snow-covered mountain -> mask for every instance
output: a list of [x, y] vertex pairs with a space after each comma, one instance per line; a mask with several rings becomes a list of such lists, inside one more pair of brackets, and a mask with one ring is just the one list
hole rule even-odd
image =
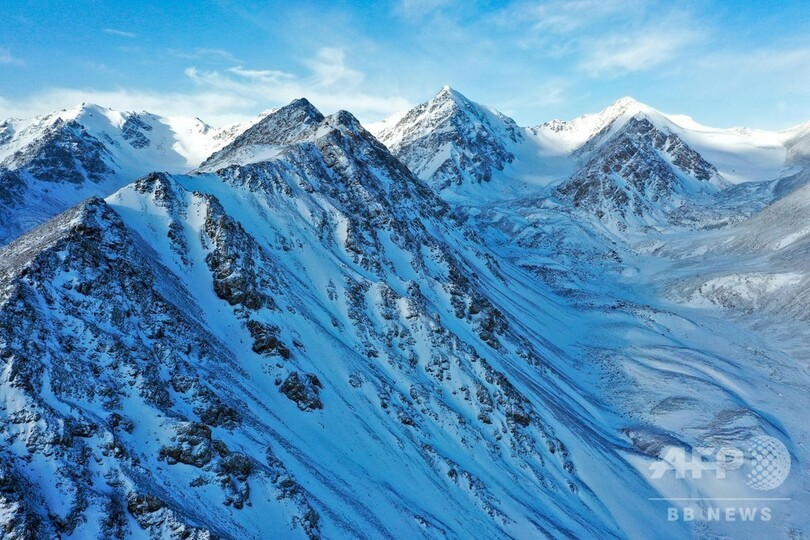
[[[596, 216], [613, 228], [625, 229], [629, 226], [638, 227], [667, 224], [673, 211], [702, 195], [715, 194], [727, 185], [715, 168], [673, 133], [661, 131], [642, 114], [630, 119], [613, 134], [588, 153], [590, 159], [569, 178], [556, 187], [556, 194], [574, 206]], [[601, 131], [597, 138], [606, 137]]]
[[0, 228], [0, 244], [5, 243], [49, 218], [91, 196], [105, 196], [147, 172], [154, 170], [183, 172], [195, 167], [215, 150], [227, 143], [251, 124], [237, 125], [218, 131], [197, 118], [161, 117], [147, 113], [132, 113], [120, 112], [94, 105], [84, 104], [76, 108], [38, 117], [31, 120], [8, 120], [0, 124], [0, 214], [3, 218]]
[[[305, 98], [220, 132], [198, 123], [85, 108], [72, 118], [55, 117], [34, 130], [9, 122], [0, 134], [7, 200], [40, 186], [79, 187], [99, 193], [0, 248], [0, 528], [8, 537], [221, 538], [484, 538], [799, 537], [810, 530], [807, 428], [801, 412], [810, 406], [810, 342], [807, 338], [810, 171], [804, 164], [806, 128], [771, 134], [749, 130], [714, 130], [624, 99], [598, 114], [528, 129], [446, 87], [435, 98], [369, 132], [348, 111], [325, 115]], [[668, 449], [742, 447], [763, 434], [785, 443], [793, 471], [775, 492], [771, 520], [670, 521], [667, 507], [762, 496], [746, 480], [747, 465], [723, 479], [651, 477], [650, 468], [666, 465]]]
[[446, 85], [434, 98], [417, 106], [406, 114], [393, 117], [375, 127], [377, 137], [385, 144], [418, 175], [439, 191], [450, 187], [470, 183], [478, 184], [491, 181], [494, 171], [503, 171], [504, 167], [515, 159], [512, 148], [523, 140], [523, 133], [513, 120], [496, 111], [473, 102]]
[[688, 237], [658, 248], [663, 255], [670, 256], [679, 252], [695, 252], [700, 254], [700, 258], [685, 258], [682, 264], [685, 270], [681, 270], [671, 289], [671, 294], [686, 302], [699, 305], [707, 303], [750, 314], [771, 313], [783, 318], [805, 321], [810, 317], [810, 273], [807, 265], [810, 252], [810, 182], [804, 184], [751, 217], [735, 226], [693, 237]]
[[[325, 118], [303, 99], [265, 118], [222, 151], [223, 167], [190, 176], [148, 175], [104, 200], [93, 199], [16, 240], [1, 251], [3, 337], [7, 426], [3, 462], [8, 486], [3, 511], [17, 531], [82, 536], [130, 534], [254, 537], [273, 530], [291, 536], [536, 535], [614, 536], [620, 533], [614, 518], [590, 485], [577, 475], [578, 465], [556, 431], [589, 430], [586, 411], [572, 412], [577, 397], [553, 378], [544, 378], [544, 358], [553, 351], [520, 321], [512, 321], [484, 290], [506, 279], [472, 232], [449, 216], [449, 208], [344, 111]], [[241, 166], [228, 161], [229, 154], [252, 155], [271, 145], [277, 152]], [[631, 470], [615, 455], [616, 468]]]
[[[444, 199], [463, 206], [481, 206], [494, 201], [553, 194], [603, 220], [611, 230], [624, 231], [651, 225], [671, 225], [673, 221], [695, 225], [697, 213], [706, 219], [716, 206], [735, 207], [735, 214], [714, 215], [714, 220], [740, 219], [775, 199], [774, 186], [765, 188], [766, 180], [774, 183], [801, 172], [810, 151], [807, 125], [776, 133], [743, 128], [719, 129], [706, 127], [685, 116], [666, 114], [625, 96], [597, 114], [587, 114], [568, 122], [557, 120], [526, 129], [495, 110], [474, 102], [446, 86], [433, 99], [371, 127], [377, 136], [404, 163], [439, 192]], [[717, 193], [738, 184], [747, 184], [727, 197]]]
[[785, 144], [787, 151], [786, 161], [788, 165], [797, 166], [805, 168], [810, 167], [810, 122], [797, 126], [784, 132], [786, 137]]
[[545, 145], [556, 148], [561, 152], [573, 155], [579, 159], [586, 159], [630, 120], [634, 118], [645, 118], [660, 130], [675, 134], [715, 167], [726, 180], [733, 183], [770, 180], [785, 175], [786, 157], [786, 146], [794, 131], [770, 132], [746, 128], [719, 129], [703, 125], [684, 115], [665, 114], [630, 97], [623, 97], [596, 114], [587, 114], [570, 121], [554, 120], [530, 129]]
[[[675, 140], [714, 169], [712, 186], [778, 179], [795, 172], [800, 164], [792, 155], [804, 155], [800, 127], [778, 133], [739, 128], [719, 129], [706, 127], [685, 116], [664, 114], [631, 98], [622, 98], [599, 113], [584, 115], [571, 121], [553, 120], [537, 127], [521, 128], [511, 119], [491, 108], [475, 103], [449, 87], [444, 87], [435, 97], [407, 112], [394, 115], [386, 121], [371, 125], [372, 132], [400, 159], [447, 200], [464, 205], [477, 205], [545, 192], [567, 182], [570, 192], [572, 183], [581, 183], [591, 163], [591, 172], [606, 154], [616, 150], [614, 142], [628, 122], [642, 120], [652, 125], [646, 145], [654, 148], [653, 132]], [[677, 179], [683, 173], [675, 166], [658, 172]], [[657, 207], [659, 201], [636, 199], [634, 206]], [[708, 185], [686, 190], [702, 193], [714, 189]], [[680, 199], [663, 205], [676, 208], [688, 200]], [[628, 198], [639, 196], [622, 189]], [[753, 202], [761, 207], [767, 200]], [[675, 191], [684, 191], [681, 186], [671, 188]], [[670, 159], [662, 155], [659, 161]], [[651, 221], [661, 221], [659, 215]]]

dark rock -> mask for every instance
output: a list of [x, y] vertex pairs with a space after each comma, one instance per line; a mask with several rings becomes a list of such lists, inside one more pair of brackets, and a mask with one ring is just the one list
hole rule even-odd
[[279, 327], [274, 325], [262, 323], [257, 321], [252, 320], [247, 322], [247, 327], [253, 340], [252, 350], [257, 353], [262, 355], [271, 356], [275, 355], [280, 356], [286, 360], [291, 357], [291, 352], [282, 341], [278, 337], [281, 331]]
[[317, 377], [313, 374], [309, 373], [301, 375], [296, 371], [290, 374], [284, 381], [279, 389], [286, 396], [297, 404], [300, 410], [304, 411], [316, 409], [322, 409], [323, 405], [319, 397], [320, 390], [323, 386]]
[[176, 444], [164, 446], [160, 450], [160, 456], [166, 459], [169, 464], [183, 463], [197, 467], [203, 467], [211, 461], [213, 454], [210, 428], [204, 424], [195, 422], [182, 422], [175, 425], [176, 434], [173, 438]]

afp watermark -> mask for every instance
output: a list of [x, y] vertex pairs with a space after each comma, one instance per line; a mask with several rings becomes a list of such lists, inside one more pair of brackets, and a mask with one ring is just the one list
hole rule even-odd
[[[791, 456], [785, 445], [776, 438], [764, 435], [755, 437], [742, 446], [700, 447], [691, 451], [677, 447], [668, 447], [661, 460], [649, 466], [651, 480], [659, 480], [672, 473], [677, 478], [697, 480], [710, 479], [724, 481], [730, 478], [738, 482], [744, 481], [749, 488], [757, 492], [767, 492], [777, 488], [785, 482], [791, 470]], [[731, 522], [770, 521], [772, 517], [771, 502], [790, 499], [769, 496], [768, 492], [757, 497], [701, 498], [686, 498], [682, 499], [664, 498], [651, 499], [671, 502], [682, 501], [681, 507], [671, 506], [667, 508], [667, 521], [722, 521]]]
[[752, 439], [746, 447], [742, 448], [732, 446], [695, 448], [693, 452], [677, 447], [668, 447], [662, 460], [652, 464], [649, 468], [652, 479], [662, 479], [668, 472], [673, 471], [676, 478], [702, 479], [705, 473], [717, 479], [726, 479], [731, 471], [742, 471], [746, 476], [746, 484], [754, 490], [765, 491], [776, 489], [787, 479], [791, 466], [790, 453], [783, 443], [774, 437], [766, 436], [757, 436]]

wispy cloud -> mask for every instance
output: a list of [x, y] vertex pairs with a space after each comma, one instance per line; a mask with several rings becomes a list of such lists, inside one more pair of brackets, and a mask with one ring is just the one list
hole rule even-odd
[[792, 73], [795, 77], [795, 81], [803, 86], [810, 80], [810, 44], [802, 46], [780, 47], [776, 46], [754, 50], [730, 52], [720, 52], [704, 55], [697, 63], [706, 68], [727, 71], [735, 71], [756, 76], [765, 76], [778, 73]]
[[610, 35], [585, 42], [577, 69], [593, 77], [614, 77], [637, 71], [648, 70], [674, 58], [687, 47], [701, 38], [697, 32], [675, 26], [649, 28], [620, 35]]
[[[747, 109], [753, 109], [749, 114], [760, 116], [755, 119], [763, 125], [769, 125], [772, 120], [767, 116], [774, 113], [773, 107], [780, 100], [792, 103], [792, 113], [790, 122], [795, 123], [806, 120], [810, 114], [810, 104], [807, 97], [810, 86], [810, 43], [773, 45], [745, 51], [720, 51], [703, 55], [694, 62], [681, 66], [677, 73], [672, 76], [673, 83], [678, 84], [688, 80], [693, 88], [700, 88], [702, 96], [713, 96], [715, 100], [738, 94], [742, 88], [749, 92]], [[737, 110], [745, 106], [737, 104]], [[685, 94], [692, 89], [683, 89]]]
[[644, 2], [640, 0], [554, 0], [543, 2], [516, 2], [502, 13], [510, 21], [523, 24], [527, 23], [533, 31], [556, 35], [563, 35], [604, 22], [609, 19], [615, 19], [619, 21], [626, 21], [639, 17], [643, 12]]
[[187, 92], [164, 92], [136, 90], [123, 88], [112, 90], [69, 88], [54, 88], [17, 101], [0, 98], [0, 117], [18, 116], [27, 117], [74, 106], [82, 102], [91, 102], [121, 110], [144, 110], [163, 115], [197, 116], [215, 125], [225, 125], [246, 119], [269, 107], [283, 105], [299, 97], [307, 97], [326, 114], [341, 109], [348, 109], [363, 121], [377, 120], [410, 107], [412, 103], [400, 96], [387, 93], [374, 93], [362, 88], [363, 73], [350, 67], [343, 49], [325, 48], [301, 63], [307, 71], [299, 75], [271, 69], [249, 69], [242, 66], [210, 70], [188, 67], [183, 73], [196, 87]]
[[223, 70], [202, 70], [192, 67], [185, 70], [186, 75], [204, 92], [242, 97], [263, 108], [270, 104], [283, 104], [304, 95], [327, 112], [346, 108], [363, 120], [376, 120], [408, 107], [412, 104], [404, 97], [370, 93], [362, 88], [364, 74], [347, 65], [345, 51], [337, 48], [322, 48], [313, 58], [302, 61], [309, 71], [301, 76], [277, 70], [261, 70], [247, 69], [241, 66], [233, 67]]
[[24, 66], [24, 61], [12, 55], [10, 49], [6, 48], [0, 48], [0, 65], [9, 65]]
[[551, 0], [540, 2], [519, 0], [493, 15], [494, 26], [509, 32], [523, 51], [534, 50], [548, 58], [565, 60], [573, 71], [593, 77], [612, 78], [633, 72], [648, 70], [677, 57], [691, 45], [701, 40], [705, 32], [698, 20], [690, 12], [677, 8], [670, 8], [656, 0]]
[[227, 50], [212, 48], [195, 48], [191, 50], [171, 49], [166, 52], [173, 57], [186, 60], [197, 60], [215, 63], [223, 63], [238, 64], [242, 61]]
[[363, 74], [355, 70], [348, 67], [345, 62], [345, 53], [343, 49], [331, 47], [327, 47], [319, 50], [315, 58], [304, 62], [311, 69], [314, 81], [317, 85], [325, 87], [331, 87], [339, 85], [357, 86], [363, 81]]
[[259, 81], [266, 83], [278, 83], [282, 81], [287, 81], [294, 80], [296, 76], [292, 74], [277, 70], [256, 70], [246, 69], [242, 66], [236, 66], [226, 70], [229, 72], [244, 78]]
[[128, 38], [136, 38], [137, 34], [132, 32], [111, 28], [104, 28], [103, 32], [111, 35]]

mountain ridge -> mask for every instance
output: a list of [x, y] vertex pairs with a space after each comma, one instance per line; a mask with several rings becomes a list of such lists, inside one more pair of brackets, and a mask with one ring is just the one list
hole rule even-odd
[[[295, 535], [383, 534], [390, 527], [421, 534], [533, 530], [545, 534], [617, 534], [607, 510], [576, 474], [576, 464], [555, 434], [559, 422], [540, 405], [540, 393], [502, 370], [531, 375], [542, 354], [484, 292], [484, 281], [497, 280], [497, 269], [471, 231], [447, 218], [443, 202], [345, 112], [320, 120], [333, 126], [314, 139], [295, 140], [297, 124], [278, 136], [292, 143], [268, 160], [188, 176], [149, 174], [103, 200], [96, 198], [1, 249], [2, 260], [19, 260], [22, 245], [33, 245], [45, 264], [17, 266], [2, 282], [9, 295], [0, 307], [3, 320], [3, 358], [33, 381], [58, 381], [42, 406], [38, 386], [20, 386], [14, 406], [42, 412], [38, 419], [20, 416], [9, 435], [37, 456], [50, 455], [62, 487], [32, 497], [55, 516], [46, 524], [68, 534], [109, 533], [108, 520], [82, 519], [82, 515], [117, 516], [119, 530], [166, 534], [238, 536], [255, 533], [262, 519]], [[99, 453], [105, 476], [120, 479], [108, 487], [80, 469], [75, 479], [69, 478], [74, 453]], [[29, 437], [32, 421], [50, 435], [69, 415], [88, 435], [69, 439]], [[41, 350], [33, 357], [17, 333], [45, 321]], [[369, 501], [351, 495], [376, 487], [379, 470], [397, 471], [385, 481], [396, 489]], [[48, 486], [12, 452], [2, 462], [39, 486]], [[101, 384], [91, 376], [65, 387], [65, 370], [102, 372]], [[68, 327], [95, 337], [89, 342], [74, 341], [59, 330]], [[529, 490], [511, 491], [506, 480], [520, 474]], [[351, 489], [316, 472], [325, 466], [338, 478], [351, 479]], [[454, 512], [441, 514], [432, 504], [439, 499]], [[265, 125], [244, 137], [266, 136]], [[533, 519], [517, 509], [536, 507]], [[104, 452], [109, 439], [119, 450]], [[148, 476], [138, 468], [166, 473]]]
[[9, 120], [0, 124], [0, 211], [4, 218], [0, 233], [0, 243], [6, 243], [23, 232], [90, 196], [105, 196], [151, 170], [184, 172], [194, 167], [217, 147], [228, 143], [230, 138], [249, 125], [217, 131], [198, 119], [177, 117], [167, 118], [148, 113], [124, 113], [92, 104], [83, 105], [26, 120]]

